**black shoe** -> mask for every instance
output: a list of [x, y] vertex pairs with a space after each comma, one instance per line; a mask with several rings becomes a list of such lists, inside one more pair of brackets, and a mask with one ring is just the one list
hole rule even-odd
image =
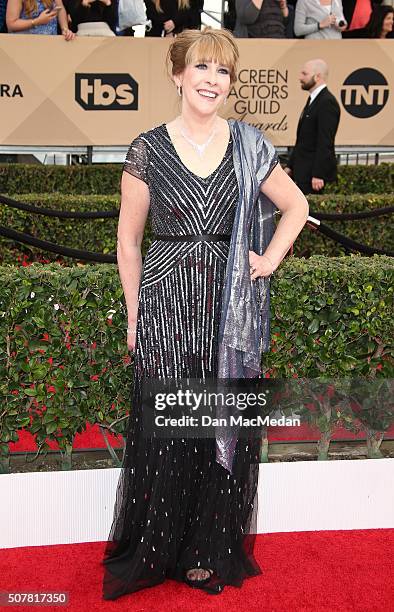
[[[191, 568], [187, 570], [185, 570], [184, 580], [186, 584], [193, 588], [201, 588], [203, 584], [204, 585], [208, 583], [210, 581], [213, 574], [213, 570], [208, 568]], [[192, 570], [191, 569], [197, 570], [198, 569], [206, 571], [208, 571], [210, 575], [206, 578], [202, 579], [192, 579], [188, 578], [187, 573]]]

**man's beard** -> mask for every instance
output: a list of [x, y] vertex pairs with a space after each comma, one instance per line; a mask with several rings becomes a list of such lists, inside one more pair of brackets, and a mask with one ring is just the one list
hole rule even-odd
[[312, 79], [305, 83], [303, 81], [301, 84], [301, 88], [304, 90], [308, 91], [315, 85], [315, 81], [313, 77]]

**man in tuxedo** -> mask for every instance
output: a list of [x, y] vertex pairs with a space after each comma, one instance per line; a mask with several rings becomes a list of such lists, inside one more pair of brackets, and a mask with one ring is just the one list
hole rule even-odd
[[313, 193], [321, 193], [326, 183], [335, 181], [337, 176], [337, 164], [335, 152], [335, 139], [340, 117], [340, 108], [336, 99], [329, 91], [326, 84], [328, 73], [327, 63], [320, 59], [308, 61], [301, 70], [300, 81], [302, 89], [309, 92], [308, 100], [303, 110], [298, 123], [296, 142], [285, 170], [294, 180], [304, 194]]

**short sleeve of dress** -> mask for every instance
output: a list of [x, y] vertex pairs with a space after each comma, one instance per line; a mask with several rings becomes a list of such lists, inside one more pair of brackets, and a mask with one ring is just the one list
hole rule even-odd
[[260, 186], [270, 175], [272, 171], [276, 166], [279, 162], [279, 158], [277, 153], [272, 143], [262, 134], [257, 145], [258, 166], [257, 177]]
[[148, 184], [148, 167], [149, 163], [148, 154], [148, 148], [145, 140], [142, 136], [138, 136], [131, 144], [128, 150], [123, 166], [123, 171], [127, 172], [132, 175]]

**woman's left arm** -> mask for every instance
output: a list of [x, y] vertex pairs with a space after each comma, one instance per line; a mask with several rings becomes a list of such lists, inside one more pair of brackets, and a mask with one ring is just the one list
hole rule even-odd
[[61, 7], [58, 16], [58, 22], [61, 29], [62, 34], [67, 42], [68, 41], [75, 39], [76, 36], [75, 33], [70, 30], [68, 26], [69, 26], [68, 22], [67, 13], [63, 4], [62, 0], [56, 0], [56, 4]]
[[264, 254], [260, 256], [253, 251], [249, 252], [250, 265], [256, 269], [251, 275], [252, 280], [260, 276], [268, 276], [277, 268], [305, 225], [309, 212], [309, 205], [304, 195], [278, 163], [269, 176], [261, 185], [261, 192], [268, 197], [281, 212], [281, 217], [275, 232]]

